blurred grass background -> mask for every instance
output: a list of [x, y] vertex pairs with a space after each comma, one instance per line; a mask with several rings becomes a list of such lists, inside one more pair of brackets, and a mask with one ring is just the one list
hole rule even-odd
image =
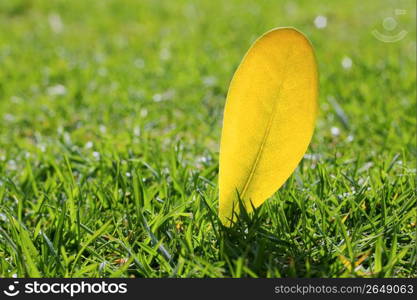
[[[183, 277], [298, 276], [302, 277], [377, 276], [416, 276], [416, 197], [415, 193], [416, 151], [416, 21], [414, 1], [197, 1], [61, 1], [17, 0], [0, 3], [0, 276], [92, 276]], [[216, 220], [218, 152], [223, 107], [228, 85], [234, 71], [251, 43], [265, 31], [282, 26], [293, 26], [306, 33], [315, 48], [320, 74], [320, 116], [309, 152], [287, 184], [253, 216], [248, 216], [233, 230], [222, 229]], [[373, 35], [375, 30], [390, 37], [405, 29], [406, 37], [394, 43], [383, 42]], [[398, 22], [393, 30], [387, 30], [383, 21], [391, 16]], [[404, 10], [405, 14], [396, 14], [396, 9]]]

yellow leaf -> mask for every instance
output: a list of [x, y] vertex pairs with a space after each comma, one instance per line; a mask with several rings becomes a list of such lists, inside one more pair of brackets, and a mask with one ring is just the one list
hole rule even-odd
[[246, 54], [234, 75], [229, 88], [225, 106], [220, 151], [219, 185], [220, 191], [219, 215], [223, 225], [230, 226], [235, 219], [235, 215], [238, 211], [238, 193], [248, 213], [252, 210], [252, 206], [257, 207], [276, 192], [292, 173], [305, 153], [313, 133], [317, 111], [318, 77], [314, 54], [311, 44], [303, 34], [292, 28], [278, 28], [267, 32], [254, 43]]

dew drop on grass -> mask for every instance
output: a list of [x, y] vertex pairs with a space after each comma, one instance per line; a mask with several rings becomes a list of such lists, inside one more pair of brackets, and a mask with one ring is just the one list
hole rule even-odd
[[320, 15], [316, 17], [314, 21], [315, 26], [319, 29], [325, 28], [327, 25], [327, 18], [324, 16]]
[[99, 265], [99, 271], [103, 271], [105, 268], [107, 263], [105, 262], [101, 262]]
[[17, 169], [17, 165], [15, 160], [9, 160], [7, 164], [7, 168], [10, 170], [15, 170]]
[[48, 87], [47, 91], [48, 95], [53, 96], [60, 96], [65, 95], [67, 91], [66, 87], [60, 84], [55, 85], [50, 87]]
[[15, 120], [15, 117], [13, 115], [9, 114], [5, 114], [4, 116], [4, 120], [8, 122], [11, 122]]
[[331, 127], [331, 132], [332, 136], [336, 137], [340, 135], [340, 129], [337, 127]]
[[368, 180], [369, 177], [368, 177], [365, 179], [361, 177], [357, 182], [359, 186], [365, 186], [363, 185], [367, 184]]
[[352, 66], [352, 59], [346, 56], [342, 59], [342, 62], [341, 63], [343, 68], [346, 69], [350, 69]]
[[55, 13], [51, 13], [48, 17], [49, 26], [54, 33], [61, 33], [64, 27], [62, 20], [59, 14]]
[[205, 163], [209, 162], [210, 158], [205, 156], [201, 156], [197, 158], [197, 162], [204, 163]]
[[211, 87], [216, 85], [217, 83], [217, 78], [214, 76], [207, 76], [202, 78], [203, 84], [207, 87]]
[[11, 102], [14, 103], [20, 103], [22, 102], [22, 98], [21, 98], [17, 96], [12, 96], [10, 99]]
[[91, 149], [93, 146], [93, 142], [89, 141], [85, 144], [85, 148], [87, 149]]
[[153, 97], [153, 101], [156, 102], [161, 102], [162, 100], [163, 99], [161, 94], [155, 94]]
[[106, 134], [107, 130], [106, 126], [102, 125], [99, 126], [99, 131], [104, 134], [105, 132]]
[[160, 52], [160, 56], [161, 60], [164, 60], [165, 61], [170, 59], [171, 57], [171, 53], [169, 49], [167, 48], [162, 48]]
[[366, 162], [360, 169], [359, 167], [358, 173], [360, 173], [368, 170], [375, 164], [372, 162]]
[[148, 110], [145, 108], [144, 108], [140, 110], [140, 116], [142, 117], [146, 117], [148, 114]]
[[46, 145], [42, 144], [38, 144], [38, 148], [41, 152], [45, 152], [46, 150]]
[[159, 102], [163, 101], [170, 100], [175, 96], [175, 90], [171, 89], [168, 90], [162, 93], [158, 93], [153, 96], [153, 101], [155, 102]]
[[141, 132], [141, 128], [139, 126], [135, 126], [133, 130], [134, 137], [135, 136], [140, 136]]

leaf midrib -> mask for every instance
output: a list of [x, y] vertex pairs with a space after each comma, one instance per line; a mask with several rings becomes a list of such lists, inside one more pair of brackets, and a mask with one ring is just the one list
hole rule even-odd
[[284, 65], [283, 78], [279, 86], [278, 92], [277, 95], [277, 100], [275, 101], [274, 102], [271, 115], [268, 121], [267, 126], [267, 127], [263, 136], [261, 144], [258, 151], [256, 155], [255, 161], [252, 167], [249, 175], [246, 181], [241, 194], [240, 198], [244, 199], [245, 194], [253, 177], [256, 172], [257, 167], [261, 157], [262, 157], [263, 149], [268, 139], [269, 135], [274, 119], [275, 119], [277, 102], [279, 101], [279, 99], [284, 81], [285, 81], [287, 71], [288, 59], [290, 55], [291, 51], [291, 47], [287, 52]]

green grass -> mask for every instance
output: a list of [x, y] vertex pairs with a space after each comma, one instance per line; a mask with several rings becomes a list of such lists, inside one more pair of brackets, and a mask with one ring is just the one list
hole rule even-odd
[[[56, 1], [0, 0], [0, 276], [85, 277], [365, 277], [417, 277], [416, 224], [416, 76], [415, 1], [163, 1]], [[219, 139], [225, 97], [230, 79], [248, 47], [263, 32], [278, 26], [293, 26], [306, 33], [315, 47], [320, 73], [320, 114], [313, 140], [305, 158], [285, 185], [251, 216], [242, 215], [235, 228], [223, 229], [217, 218], [218, 194], [217, 184]], [[381, 21], [393, 15], [399, 23], [395, 31], [408, 30], [405, 38], [395, 43], [382, 43], [371, 34], [375, 28], [386, 34]], [[327, 28], [315, 28], [314, 20], [319, 14], [327, 17]], [[353, 61], [350, 69], [343, 68], [341, 62], [346, 56]], [[408, 10], [405, 15], [395, 15], [396, 8]]]

